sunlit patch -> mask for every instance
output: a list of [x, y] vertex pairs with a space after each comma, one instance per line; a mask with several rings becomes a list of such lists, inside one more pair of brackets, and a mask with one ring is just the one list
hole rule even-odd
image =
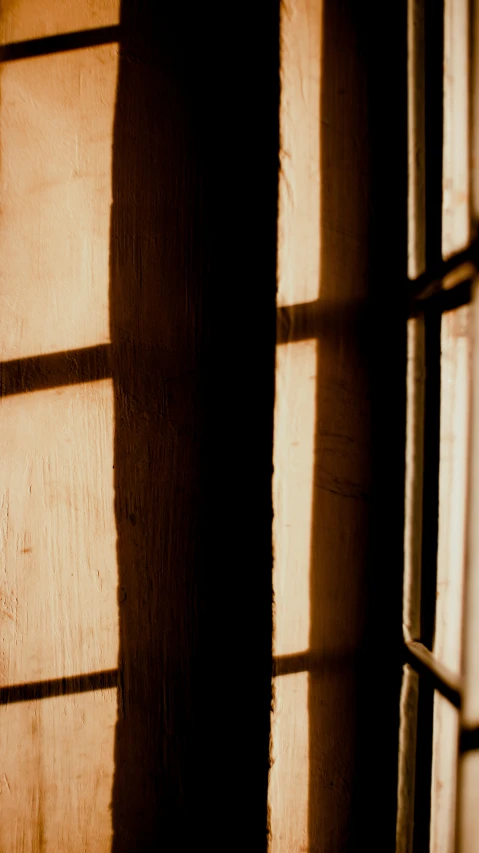
[[[462, 617], [464, 586], [468, 443], [470, 363], [469, 305], [443, 316], [442, 323], [441, 367], [441, 411], [438, 554], [435, 640], [433, 652], [451, 671], [459, 673], [461, 669]], [[431, 798], [431, 848], [437, 853], [454, 853], [456, 841], [455, 832], [457, 748], [459, 732], [458, 712], [437, 693], [434, 700], [432, 785]]]
[[26, 850], [73, 853], [105, 853], [111, 849], [112, 822], [110, 806], [114, 764], [115, 725], [117, 714], [117, 690], [106, 690], [0, 707], [0, 849], [5, 851]]
[[0, 274], [0, 361], [104, 343], [109, 340], [109, 234], [110, 222], [112, 138], [118, 58], [117, 45], [105, 46], [8, 63], [0, 69], [0, 252], [2, 259]]
[[309, 726], [308, 711], [309, 673], [301, 672], [277, 678], [274, 683], [274, 712], [272, 720], [272, 747], [269, 789], [270, 817], [270, 853], [300, 852], [308, 850], [309, 766]]
[[[316, 405], [317, 340], [308, 341], [286, 344], [277, 348], [274, 459], [274, 591], [275, 607], [274, 630], [274, 654], [279, 661], [285, 655], [294, 655], [310, 648], [310, 582], [311, 537]], [[308, 719], [309, 677], [307, 671], [276, 677], [274, 685], [274, 711], [272, 721], [272, 768], [270, 776], [269, 795], [271, 829], [270, 848], [273, 853], [289, 850], [307, 850], [308, 832], [309, 762], [309, 723]]]
[[320, 133], [321, 33], [322, 0], [311, 2], [284, 2], [281, 8], [281, 38], [282, 48], [281, 81], [282, 90], [280, 115], [281, 135], [278, 237], [278, 305], [283, 306], [314, 301], [318, 298], [320, 283]]
[[118, 648], [117, 568], [113, 473], [113, 391], [111, 379], [5, 398], [0, 402], [0, 619], [2, 642], [0, 649], [0, 686], [87, 673], [116, 667]]
[[444, 258], [464, 248], [470, 240], [469, 111], [469, 0], [446, 0], [445, 5], [444, 32], [444, 137], [443, 160], [443, 216], [442, 251]]
[[[297, 664], [304, 652], [305, 669], [310, 645], [311, 549], [318, 350], [318, 340], [288, 341], [288, 330], [276, 350], [276, 396], [274, 426], [274, 636], [273, 645], [275, 658], [281, 662], [287, 656]], [[281, 135], [278, 236], [278, 307], [301, 305], [317, 301], [320, 288], [320, 108], [322, 0], [310, 2], [286, 2], [281, 6], [281, 100], [280, 115]], [[309, 842], [309, 751], [310, 745], [309, 704], [309, 672], [280, 669], [273, 685], [274, 701], [272, 720], [272, 765], [269, 784], [270, 853], [307, 851]]]
[[436, 853], [453, 853], [456, 849], [456, 795], [457, 773], [457, 753], [459, 730], [459, 716], [457, 710], [436, 691], [434, 702], [432, 784], [431, 797], [431, 849]]
[[118, 24], [120, 12], [120, 0], [79, 0], [79, 2], [69, 2], [67, 0], [21, 0], [2, 0], [0, 20], [0, 44], [40, 38]]
[[309, 648], [310, 632], [310, 566], [314, 448], [316, 405], [317, 340], [282, 345], [277, 350], [274, 467], [274, 503], [275, 509], [274, 528], [275, 568], [274, 574], [275, 616], [274, 651], [276, 656], [301, 652]]
[[[114, 669], [117, 665], [118, 645], [117, 565], [113, 473], [113, 389], [111, 379], [5, 397], [0, 402], [0, 688], [0, 696], [19, 685], [64, 678]], [[97, 678], [88, 692], [0, 705], [0, 786], [1, 800], [0, 849], [16, 850], [21, 837], [23, 849], [105, 852], [110, 849], [111, 825], [110, 804], [114, 770], [114, 751], [117, 699], [114, 674], [100, 682], [110, 689], [96, 688]]]

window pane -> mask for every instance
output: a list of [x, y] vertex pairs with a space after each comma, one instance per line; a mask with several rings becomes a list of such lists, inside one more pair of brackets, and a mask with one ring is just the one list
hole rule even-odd
[[455, 672], [459, 673], [461, 660], [461, 633], [465, 554], [468, 441], [470, 364], [469, 305], [444, 315], [442, 319], [441, 368], [441, 415], [439, 501], [439, 522], [435, 638], [433, 651], [441, 662]]
[[464, 248], [470, 240], [470, 189], [469, 166], [469, 0], [445, 0], [444, 39], [444, 137], [443, 160], [443, 222], [442, 251], [444, 258]]

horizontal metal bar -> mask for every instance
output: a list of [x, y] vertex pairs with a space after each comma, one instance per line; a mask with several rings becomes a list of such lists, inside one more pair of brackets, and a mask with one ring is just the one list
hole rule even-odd
[[404, 643], [405, 655], [405, 661], [420, 675], [428, 679], [432, 687], [448, 700], [457, 709], [461, 709], [462, 697], [462, 678], [442, 664], [422, 643], [415, 641], [410, 641]]
[[426, 311], [434, 311], [438, 313], [445, 313], [456, 309], [471, 302], [472, 296], [472, 283], [476, 273], [475, 269], [471, 270], [469, 268], [467, 278], [457, 282], [451, 289], [445, 289], [439, 290], [431, 294], [428, 298], [415, 301], [410, 305], [409, 316], [413, 317], [422, 314]]
[[409, 281], [409, 297], [411, 313], [417, 313], [425, 308], [427, 302], [438, 295], [453, 291], [465, 283], [471, 282], [477, 273], [479, 262], [479, 246], [476, 240], [466, 248], [443, 261], [433, 269], [427, 271], [417, 278]]
[[45, 37], [0, 45], [0, 62], [2, 63], [48, 55], [118, 42], [120, 38], [120, 25], [110, 26], [54, 35]]
[[119, 673], [118, 669], [112, 669], [56, 679], [16, 684], [0, 688], [0, 706], [13, 703], [38, 700], [66, 695], [116, 688], [119, 684]]
[[461, 753], [479, 750], [479, 725], [474, 726], [464, 725], [461, 730], [460, 734], [459, 749]]

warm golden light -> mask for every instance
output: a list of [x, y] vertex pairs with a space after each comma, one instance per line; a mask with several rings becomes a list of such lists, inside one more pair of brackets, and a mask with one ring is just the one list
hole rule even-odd
[[[442, 393], [441, 412], [439, 507], [439, 528], [435, 640], [433, 650], [438, 659], [453, 672], [460, 673], [462, 661], [462, 619], [464, 582], [468, 447], [470, 361], [469, 305], [445, 315], [442, 322], [441, 385]], [[434, 712], [431, 814], [431, 845], [435, 853], [453, 853], [456, 848], [455, 827], [457, 747], [459, 732], [459, 718], [456, 710], [436, 692]]]
[[[0, 785], [0, 849], [9, 851], [36, 850], [106, 853], [111, 849], [112, 823], [111, 806], [118, 701], [117, 678], [119, 639], [117, 545], [114, 503], [114, 393], [108, 367], [112, 142], [118, 66], [118, 46], [107, 44], [55, 53], [47, 42], [30, 59], [28, 43], [21, 60], [4, 63], [0, 70], [0, 256], [0, 370], [3, 395], [0, 399]], [[95, 0], [86, 4], [13, 0], [1, 4], [0, 42], [4, 45], [118, 24], [118, 0]]]
[[[316, 411], [318, 344], [317, 339], [283, 342], [277, 347], [274, 452], [274, 655], [279, 662], [283, 656], [296, 656], [310, 648], [311, 550]], [[320, 285], [320, 145], [321, 0], [289, 0], [281, 9], [282, 79], [281, 111], [281, 166], [279, 190], [278, 282], [278, 306], [293, 306], [318, 300]], [[308, 847], [309, 823], [309, 724], [310, 677], [307, 671], [294, 671], [276, 678], [273, 686], [274, 704], [272, 719], [272, 765], [269, 785], [270, 853], [295, 853]]]
[[120, 0], [88, 0], [88, 2], [69, 2], [69, 0], [2, 0], [0, 19], [0, 44], [46, 37], [118, 24], [120, 11]]
[[113, 481], [113, 394], [111, 379], [97, 382], [4, 398], [0, 404], [0, 615], [2, 626], [1, 685], [62, 677], [117, 667], [118, 625], [116, 547]]
[[[0, 404], [0, 621], [2, 640], [0, 663], [0, 688], [112, 669], [117, 666], [118, 635], [117, 574], [113, 482], [113, 392], [111, 380], [3, 398]], [[41, 832], [45, 850], [85, 850], [108, 851], [111, 822], [109, 807], [114, 768], [113, 759], [117, 702], [116, 689], [1, 705], [0, 709], [0, 750], [5, 790], [1, 800], [0, 848], [15, 851], [20, 836], [29, 850], [34, 849]]]
[[445, 5], [444, 30], [444, 136], [443, 159], [443, 217], [442, 250], [444, 258], [464, 248], [468, 244], [471, 235], [470, 220], [471, 205], [470, 198], [469, 115], [469, 0], [446, 0]]
[[314, 301], [319, 296], [320, 278], [320, 106], [322, 0], [289, 0], [281, 6], [281, 44], [282, 48], [281, 79], [282, 86], [280, 116], [281, 134], [278, 239], [278, 305], [283, 306]]
[[[308, 650], [310, 640], [310, 584], [313, 472], [316, 408], [317, 340], [283, 345], [277, 348], [274, 466], [274, 594], [275, 598], [273, 651], [276, 659]], [[272, 764], [269, 793], [271, 830], [270, 849], [274, 853], [306, 849], [308, 833], [309, 775], [309, 720], [308, 716], [309, 676], [308, 672], [298, 672], [276, 678], [274, 684], [274, 711], [272, 719]]]
[[308, 850], [309, 794], [309, 710], [308, 706], [309, 676], [308, 672], [292, 673], [274, 680], [274, 712], [272, 716], [272, 744], [269, 786], [270, 821], [270, 850], [274, 853], [291, 853]]
[[317, 340], [286, 344], [277, 348], [275, 428], [274, 483], [275, 611], [274, 652], [276, 656], [303, 652], [309, 648], [310, 632], [310, 569], [314, 449], [316, 413]]
[[109, 228], [111, 197], [111, 154], [118, 57], [117, 45], [104, 46], [7, 63], [0, 71], [0, 196], [1, 200], [0, 247], [2, 266], [0, 277], [0, 361], [104, 343], [109, 340]]
[[[473, 300], [470, 310], [470, 331], [472, 344], [471, 373], [471, 406], [469, 462], [468, 469], [469, 481], [467, 515], [466, 558], [466, 593], [464, 597], [463, 656], [464, 685], [461, 722], [466, 731], [471, 729], [477, 737], [479, 716], [479, 645], [477, 641], [479, 622], [479, 529], [477, 521], [479, 514], [479, 453], [478, 436], [479, 414], [479, 396], [477, 392], [479, 385], [479, 312], [478, 293], [479, 281], [475, 279], [473, 293]], [[479, 753], [476, 740], [475, 748], [460, 756], [458, 787], [459, 806], [458, 813], [458, 849], [463, 853], [476, 853], [479, 849], [477, 794], [479, 787]]]
[[7, 851], [33, 850], [104, 853], [111, 849], [111, 819], [110, 806], [114, 757], [113, 750], [117, 712], [117, 697], [115, 689], [0, 706], [0, 748], [1, 760], [0, 783], [0, 849]]

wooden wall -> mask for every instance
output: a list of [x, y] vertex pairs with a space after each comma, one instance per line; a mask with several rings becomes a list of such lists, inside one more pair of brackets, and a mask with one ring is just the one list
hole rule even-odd
[[[404, 266], [390, 262], [404, 247], [403, 207], [389, 202], [405, 193], [401, 123], [402, 2], [383, 14], [380, 4], [307, 0], [283, 4], [282, 67], [292, 60], [291, 96], [305, 102], [286, 104], [283, 120], [307, 114], [309, 136], [289, 152], [279, 134], [280, 3], [273, 0], [248, 8], [217, 3], [93, 0], [86, 2], [11, 0], [0, 7], [0, 32], [3, 49], [0, 77], [0, 376], [2, 391], [0, 410], [0, 848], [10, 851], [135, 851], [191, 849], [265, 851], [269, 840], [275, 853], [364, 849], [385, 826], [385, 850], [394, 831], [402, 517], [404, 319], [400, 290]], [[305, 660], [282, 663], [297, 670], [275, 680], [272, 726], [273, 518], [272, 480], [277, 267], [279, 274], [275, 471], [286, 501], [275, 505], [275, 656], [305, 654]], [[298, 494], [295, 521], [309, 538], [299, 564], [288, 557], [287, 510]], [[309, 429], [305, 472], [296, 477], [292, 430]], [[302, 670], [299, 703], [280, 717], [281, 693]], [[282, 357], [303, 338], [313, 361], [301, 391], [304, 364]], [[303, 798], [301, 838], [297, 837], [295, 790], [287, 761], [296, 761]], [[288, 729], [300, 708], [304, 753], [288, 746]], [[287, 24], [302, 16], [305, 45], [288, 41]], [[277, 233], [279, 150], [282, 167], [279, 241]], [[394, 664], [388, 675], [379, 668], [384, 648]], [[376, 40], [372, 26], [379, 15], [387, 38]], [[299, 578], [303, 596], [296, 611], [292, 592]], [[379, 78], [386, 76], [392, 96], [384, 101]], [[298, 510], [308, 496], [309, 530]], [[282, 617], [295, 629], [282, 643]], [[270, 730], [273, 736], [269, 801]], [[311, 200], [303, 211], [300, 192]]]

